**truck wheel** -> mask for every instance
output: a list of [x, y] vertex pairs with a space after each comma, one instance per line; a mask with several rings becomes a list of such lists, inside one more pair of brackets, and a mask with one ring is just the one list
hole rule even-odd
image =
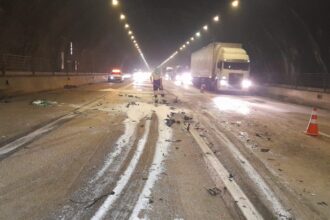
[[212, 80], [211, 83], [211, 90], [215, 92], [219, 91], [218, 90], [218, 81], [216, 80]]

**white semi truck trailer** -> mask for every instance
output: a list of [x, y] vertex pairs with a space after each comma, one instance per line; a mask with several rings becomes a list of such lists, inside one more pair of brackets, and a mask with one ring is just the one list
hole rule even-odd
[[252, 85], [252, 83], [249, 78], [250, 72], [250, 60], [247, 52], [243, 49], [241, 44], [229, 43], [212, 43], [207, 46], [193, 53], [191, 57], [191, 73], [193, 78], [193, 82], [195, 86], [201, 87], [203, 84], [210, 89], [215, 90], [240, 91], [248, 91]]

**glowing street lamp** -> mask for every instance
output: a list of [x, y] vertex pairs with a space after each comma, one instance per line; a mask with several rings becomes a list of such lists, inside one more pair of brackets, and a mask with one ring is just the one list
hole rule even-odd
[[219, 22], [220, 19], [218, 15], [214, 17], [213, 20], [215, 22]]
[[188, 41], [185, 43], [188, 45], [191, 43]]
[[125, 20], [126, 18], [127, 17], [123, 14], [120, 15], [120, 20]]
[[206, 32], [208, 30], [208, 26], [206, 25], [204, 25], [203, 28]]
[[128, 34], [131, 35], [132, 35], [132, 31], [129, 31]]
[[125, 24], [125, 29], [128, 29], [130, 27], [129, 24]]
[[234, 0], [232, 3], [232, 7], [237, 8], [239, 5], [239, 1], [238, 0]]
[[193, 41], [195, 40], [194, 37], [191, 37], [190, 40]]
[[117, 0], [112, 0], [112, 6], [117, 7], [119, 5], [119, 1]]
[[131, 36], [131, 39], [134, 40], [136, 38], [133, 36]]
[[202, 36], [201, 35], [200, 32], [197, 32], [196, 35], [198, 37]]

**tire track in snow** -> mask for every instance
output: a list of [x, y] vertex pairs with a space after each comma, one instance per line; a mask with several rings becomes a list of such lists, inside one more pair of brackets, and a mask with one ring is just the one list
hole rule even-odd
[[143, 152], [149, 135], [150, 129], [150, 120], [147, 120], [146, 123], [145, 128], [145, 132], [141, 140], [139, 141], [137, 149], [130, 163], [124, 173], [121, 177], [113, 191], [117, 194], [108, 196], [101, 206], [97, 211], [93, 217], [90, 219], [95, 220], [103, 219], [111, 208], [116, 200], [119, 198], [122, 192], [125, 188], [135, 169]]

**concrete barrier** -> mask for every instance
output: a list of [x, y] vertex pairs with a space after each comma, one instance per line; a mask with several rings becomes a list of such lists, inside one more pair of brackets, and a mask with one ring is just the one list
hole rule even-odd
[[53, 90], [63, 88], [67, 85], [74, 86], [79, 86], [94, 83], [106, 82], [108, 79], [108, 74], [97, 74], [85, 73], [81, 74], [51, 73], [37, 73], [33, 74], [24, 72], [6, 72], [6, 75], [0, 75], [0, 98], [7, 96], [18, 95], [37, 92]]
[[321, 90], [319, 91], [310, 91], [307, 89], [305, 90], [288, 88], [273, 86], [261, 86], [258, 90], [258, 94], [263, 96], [267, 96], [278, 99], [299, 104], [308, 105], [312, 106], [326, 109], [330, 109], [330, 93], [322, 92]]

